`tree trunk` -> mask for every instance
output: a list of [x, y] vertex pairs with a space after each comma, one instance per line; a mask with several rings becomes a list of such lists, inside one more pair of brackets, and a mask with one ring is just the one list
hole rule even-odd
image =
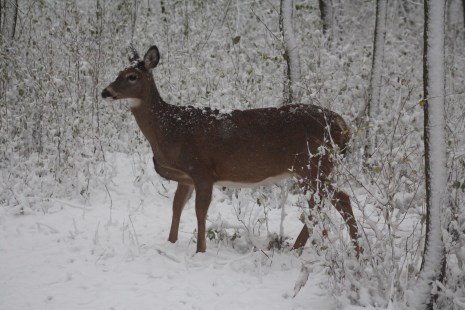
[[162, 8], [161, 1], [159, 0], [154, 0], [149, 3], [154, 7], [153, 11], [156, 18], [156, 19], [160, 24], [161, 25], [163, 20], [162, 19]]
[[377, 120], [380, 110], [380, 93], [382, 85], [382, 72], [384, 53], [384, 46], [386, 31], [386, 24], [387, 6], [388, 0], [377, 0], [375, 29], [374, 36], [372, 65], [371, 72], [369, 90], [369, 97], [367, 106], [368, 124], [366, 133], [367, 135], [367, 141], [366, 156], [371, 156], [374, 152], [377, 146], [376, 133]]
[[465, 0], [462, 0], [462, 5], [463, 15], [464, 27], [465, 25]]
[[139, 5], [138, 0], [133, 0], [133, 5], [131, 17], [131, 41], [132, 43], [134, 39], [134, 35], [136, 27], [137, 17], [138, 9]]
[[3, 9], [4, 3], [3, 5], [3, 0], [0, 0], [0, 44], [2, 40], [2, 33], [3, 25], [2, 27], [3, 23], [2, 25], [3, 17]]
[[293, 26], [293, 15], [294, 5], [293, 0], [281, 0], [280, 9], [280, 29], [282, 33], [284, 42], [284, 48], [285, 52], [284, 55], [287, 65], [285, 71], [284, 92], [283, 90], [285, 104], [293, 102], [298, 102], [300, 99], [300, 92], [296, 85], [299, 82], [301, 74], [300, 69], [300, 59], [298, 49], [295, 38]]
[[[332, 29], [333, 15], [333, 5], [331, 0], [319, 0], [319, 6], [322, 25], [323, 32], [326, 36], [328, 33]], [[328, 34], [331, 36], [331, 33]]]
[[447, 183], [445, 134], [445, 62], [444, 41], [445, 31], [445, 0], [425, 0], [424, 52], [423, 59], [424, 107], [425, 164], [426, 182], [426, 228], [425, 247], [421, 272], [416, 288], [414, 304], [415, 308], [433, 309], [436, 297], [434, 291], [438, 290], [434, 282], [441, 280], [444, 269], [444, 248], [441, 225], [442, 211], [447, 205], [446, 187]]
[[12, 40], [15, 34], [18, 14], [18, 0], [4, 0], [2, 12], [3, 14], [2, 22], [4, 23], [0, 23], [1, 31], [0, 31], [2, 39]]

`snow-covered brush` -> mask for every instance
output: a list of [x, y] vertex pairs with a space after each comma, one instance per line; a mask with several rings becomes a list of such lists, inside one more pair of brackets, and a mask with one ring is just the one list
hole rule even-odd
[[135, 47], [134, 46], [133, 42], [132, 42], [128, 44], [128, 48], [127, 49], [129, 61], [131, 66], [135, 66], [140, 61], [140, 57]]

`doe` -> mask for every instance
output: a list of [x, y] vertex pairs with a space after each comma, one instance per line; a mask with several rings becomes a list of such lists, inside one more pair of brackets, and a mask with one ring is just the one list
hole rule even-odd
[[[196, 193], [195, 206], [198, 228], [197, 252], [206, 252], [206, 219], [214, 185], [223, 186], [245, 187], [270, 185], [284, 178], [296, 177], [302, 190], [312, 192], [308, 203], [312, 210], [315, 206], [315, 195], [328, 198], [346, 222], [355, 250], [359, 252], [357, 226], [348, 195], [331, 187], [328, 179], [334, 165], [336, 153], [344, 153], [350, 138], [349, 128], [341, 116], [334, 112], [314, 105], [293, 104], [275, 108], [266, 108], [243, 110], [235, 110], [230, 113], [220, 113], [216, 110], [171, 105], [163, 101], [156, 86], [152, 72], [161, 59], [157, 46], [151, 46], [142, 60], [134, 48], [130, 47], [130, 66], [119, 73], [115, 81], [103, 90], [102, 98], [127, 99], [133, 100], [131, 110], [143, 134], [149, 142], [153, 152], [153, 159], [156, 172], [164, 178], [179, 182], [174, 196], [172, 222], [168, 240], [173, 243], [177, 241], [181, 213], [195, 188]], [[299, 248], [304, 246], [309, 236], [308, 228], [304, 225], [293, 247]]]

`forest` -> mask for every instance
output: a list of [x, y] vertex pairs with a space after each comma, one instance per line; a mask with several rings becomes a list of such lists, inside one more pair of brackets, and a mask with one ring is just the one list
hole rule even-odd
[[[456, 0], [219, 0], [215, 1], [193, 0], [0, 0], [0, 293], [0, 309], [450, 309], [465, 309], [465, 1]], [[161, 59], [152, 73], [161, 98], [171, 105], [233, 115], [234, 110], [279, 107], [296, 103], [331, 110], [341, 115], [350, 129], [350, 140], [344, 156], [336, 156], [329, 186], [344, 191], [350, 198], [362, 251], [356, 251], [347, 225], [329, 199], [316, 199], [317, 208], [308, 208], [309, 193], [300, 190], [294, 177], [271, 186], [248, 188], [215, 187], [207, 218], [206, 253], [195, 253], [198, 244], [195, 199], [189, 200], [182, 215], [177, 243], [168, 242], [176, 182], [161, 177], [154, 168], [152, 149], [133, 116], [130, 100], [104, 101], [101, 93], [130, 63], [131, 52], [137, 50], [141, 57], [155, 44]], [[301, 250], [291, 248], [305, 223], [311, 238]]]

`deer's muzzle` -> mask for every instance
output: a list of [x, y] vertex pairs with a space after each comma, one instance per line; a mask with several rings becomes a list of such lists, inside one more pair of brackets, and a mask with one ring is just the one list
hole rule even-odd
[[103, 99], [104, 98], [105, 99], [109, 97], [113, 98], [113, 97], [110, 92], [109, 92], [107, 88], [106, 88], [102, 91], [101, 95]]

